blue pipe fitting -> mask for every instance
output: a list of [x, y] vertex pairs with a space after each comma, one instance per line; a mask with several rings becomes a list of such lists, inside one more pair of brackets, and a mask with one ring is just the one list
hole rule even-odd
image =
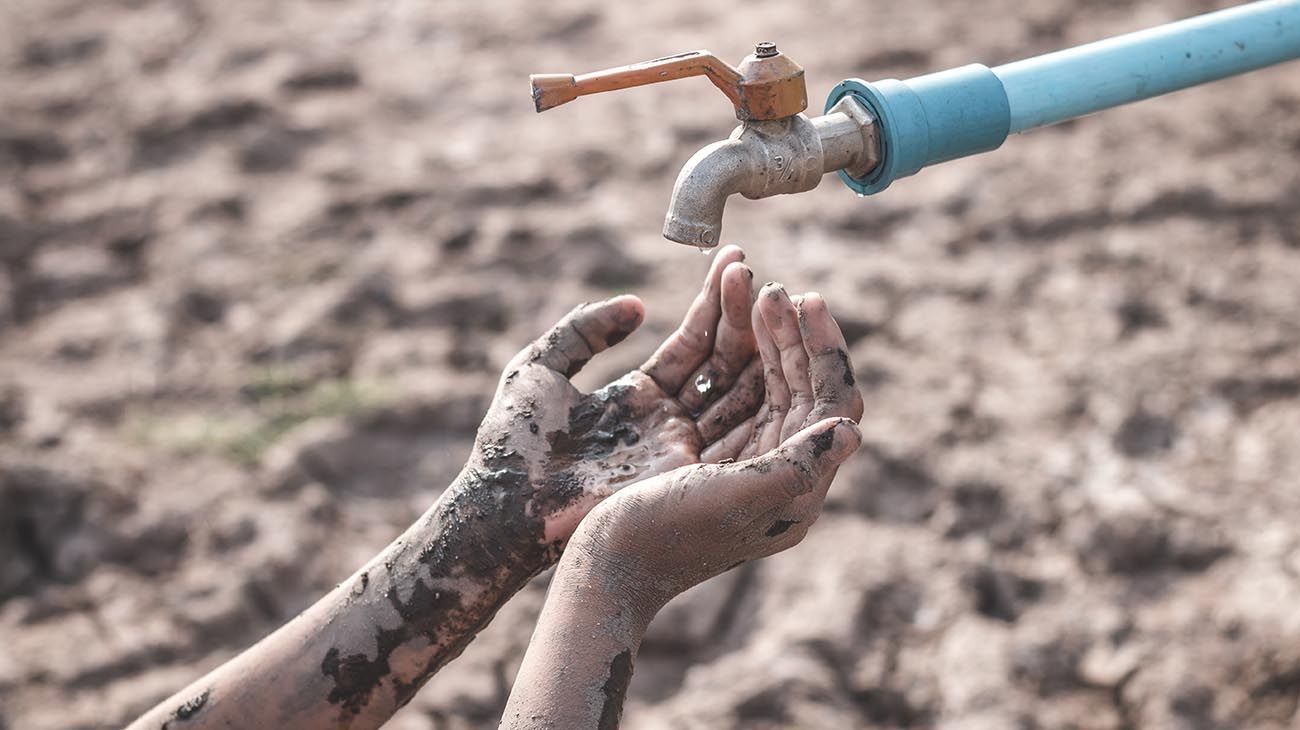
[[870, 83], [857, 79], [846, 79], [834, 87], [826, 102], [827, 112], [845, 95], [852, 95], [871, 111], [880, 127], [881, 161], [865, 178], [855, 178], [842, 169], [838, 174], [848, 186], [863, 196], [880, 192], [897, 179], [914, 174], [926, 166], [998, 148], [1007, 137], [1011, 115], [1006, 93], [1000, 80], [989, 68], [977, 63], [902, 81], [891, 79]]
[[980, 65], [965, 66], [902, 81], [892, 79], [871, 83], [849, 78], [834, 87], [826, 103], [827, 111], [845, 95], [853, 95], [874, 113], [879, 129], [882, 162], [865, 177], [854, 178], [841, 169], [840, 176], [849, 187], [863, 195], [880, 192], [896, 179], [912, 175], [927, 165], [996, 149], [1006, 136], [1195, 85], [1300, 58], [1300, 0], [1260, 0], [1165, 25], [991, 68]]

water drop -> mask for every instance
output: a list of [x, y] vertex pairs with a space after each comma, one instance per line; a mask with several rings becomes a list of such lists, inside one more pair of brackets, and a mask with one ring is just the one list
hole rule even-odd
[[712, 251], [712, 249], [702, 246], [697, 246], [697, 248], [701, 254], [705, 256], [709, 256]]
[[711, 389], [712, 385], [710, 377], [706, 373], [701, 373], [695, 381], [694, 385], [698, 393], [705, 394]]
[[857, 197], [861, 199], [866, 197], [865, 194], [861, 193], [857, 193]]

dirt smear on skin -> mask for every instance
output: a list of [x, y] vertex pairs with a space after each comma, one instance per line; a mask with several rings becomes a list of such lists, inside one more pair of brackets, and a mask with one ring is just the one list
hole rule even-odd
[[798, 520], [787, 520], [781, 519], [774, 522], [764, 533], [766, 537], [775, 537], [785, 533], [791, 527], [799, 522]]
[[632, 419], [632, 408], [626, 403], [632, 389], [629, 385], [612, 384], [583, 398], [579, 404], [570, 409], [568, 429], [549, 432], [546, 437], [549, 445], [548, 471], [555, 466], [588, 458], [605, 456], [613, 452], [620, 442], [630, 446], [639, 442], [640, 434], [628, 424]]
[[[478, 446], [476, 458], [438, 504], [428, 525], [437, 525], [441, 533], [421, 546], [402, 545], [386, 558], [385, 597], [402, 621], [395, 627], [378, 629], [373, 636], [377, 650], [373, 656], [331, 647], [321, 662], [320, 671], [335, 682], [328, 699], [350, 717], [359, 714], [371, 701], [376, 689], [391, 679], [400, 705], [406, 703], [431, 675], [462, 650], [484, 626], [502, 602], [558, 557], [561, 544], [544, 544], [546, 516], [563, 511], [585, 495], [585, 484], [575, 465], [611, 454], [620, 445], [638, 444], [641, 435], [631, 426], [630, 386], [614, 384], [585, 397], [569, 410], [567, 428], [546, 433], [548, 448], [540, 477], [530, 473], [528, 460], [512, 445], [510, 430]], [[392, 679], [391, 653], [418, 638], [436, 645], [446, 637], [456, 637], [415, 677], [408, 680]], [[490, 588], [472, 605], [466, 603], [458, 591], [434, 587], [465, 580]], [[535, 405], [529, 403], [512, 416], [529, 422], [529, 433], [536, 433]], [[367, 585], [381, 579], [366, 577]]]
[[[436, 643], [439, 637], [437, 631], [454, 625], [452, 612], [461, 607], [460, 595], [453, 591], [437, 591], [422, 581], [416, 580], [411, 598], [404, 602], [399, 598], [397, 587], [390, 587], [384, 595], [403, 621], [396, 628], [379, 628], [374, 637], [378, 651], [373, 659], [362, 653], [343, 655], [337, 647], [329, 649], [321, 664], [322, 674], [333, 679], [336, 684], [327, 697], [329, 702], [339, 705], [345, 714], [356, 716], [369, 702], [373, 692], [391, 673], [389, 658], [396, 649], [421, 635], [431, 643]], [[400, 702], [407, 698], [422, 684], [421, 680], [416, 682], [395, 682]]]
[[206, 705], [211, 695], [211, 687], [204, 690], [198, 695], [190, 699], [183, 703], [174, 710], [170, 719], [164, 722], [162, 726], [163, 730], [172, 727], [174, 722], [184, 722], [189, 720], [196, 716]]
[[835, 426], [832, 427], [811, 437], [810, 440], [812, 447], [812, 456], [819, 457], [832, 448], [834, 442]]
[[[356, 716], [368, 705], [376, 688], [392, 677], [390, 658], [395, 649], [420, 638], [434, 645], [453, 637], [416, 676], [408, 680], [393, 680], [398, 704], [405, 704], [432, 674], [457, 655], [489, 621], [501, 603], [554, 560], [561, 546], [544, 544], [544, 516], [572, 502], [582, 494], [581, 483], [561, 478], [544, 480], [535, 491], [525, 458], [509, 446], [509, 433], [480, 447], [476, 466], [469, 467], [439, 502], [427, 524], [437, 525], [440, 533], [421, 546], [403, 545], [384, 563], [392, 567], [382, 579], [387, 585], [384, 596], [402, 621], [395, 627], [378, 629], [374, 635], [377, 651], [374, 656], [331, 648], [321, 662], [321, 673], [335, 681], [328, 699], [347, 715]], [[461, 592], [435, 587], [465, 580], [485, 589], [473, 604], [464, 602]]]
[[619, 726], [625, 698], [633, 670], [631, 651], [626, 649], [614, 658], [610, 665], [609, 677], [601, 688], [605, 698], [598, 726], [599, 730], [616, 730]]
[[854, 387], [856, 383], [856, 379], [853, 370], [848, 353], [842, 349], [838, 349], [837, 354], [841, 362], [843, 370], [843, 379], [846, 386]]

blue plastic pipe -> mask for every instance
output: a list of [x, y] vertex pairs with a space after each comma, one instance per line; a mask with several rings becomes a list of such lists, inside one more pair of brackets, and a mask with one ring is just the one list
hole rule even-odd
[[827, 100], [827, 110], [846, 94], [855, 96], [872, 110], [880, 126], [882, 162], [863, 179], [840, 172], [842, 180], [862, 195], [881, 191], [896, 179], [914, 174], [926, 166], [998, 148], [1009, 135], [1294, 59], [1300, 58], [1300, 0], [1262, 0], [1177, 22], [995, 67], [974, 64], [901, 81], [888, 79], [872, 83], [850, 78], [835, 86]]

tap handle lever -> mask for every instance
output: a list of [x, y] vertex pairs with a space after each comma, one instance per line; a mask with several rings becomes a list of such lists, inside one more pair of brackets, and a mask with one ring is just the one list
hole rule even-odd
[[537, 74], [530, 76], [532, 95], [537, 111], [541, 112], [573, 100], [579, 96], [704, 75], [729, 98], [740, 120], [778, 119], [800, 113], [807, 105], [802, 67], [782, 55], [773, 44], [763, 43], [735, 69], [706, 50], [692, 51], [638, 63], [580, 75], [562, 74]]
[[570, 74], [536, 74], [530, 76], [533, 97], [537, 111], [541, 112], [572, 100], [579, 96], [628, 88], [705, 74], [735, 104], [739, 104], [739, 87], [741, 78], [739, 72], [706, 50], [698, 50], [575, 76]]

